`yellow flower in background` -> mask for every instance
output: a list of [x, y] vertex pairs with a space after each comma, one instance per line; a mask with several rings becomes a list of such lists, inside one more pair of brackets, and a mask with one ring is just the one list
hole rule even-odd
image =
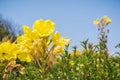
[[79, 71], [81, 69], [78, 67], [76, 67], [76, 70]]
[[70, 55], [72, 57], [76, 56], [75, 55], [74, 52], [71, 52]]
[[103, 16], [103, 20], [106, 21], [107, 20], [107, 16]]
[[103, 20], [108, 24], [110, 24], [111, 23], [111, 19], [106, 16], [103, 16]]
[[81, 52], [80, 54], [80, 50], [76, 50], [75, 54], [74, 51], [70, 53], [71, 58], [72, 57], [76, 56], [76, 57], [80, 56]]
[[95, 19], [97, 20], [93, 21], [93, 24], [104, 27], [112, 22], [111, 19], [106, 16], [104, 16], [100, 19]]
[[110, 24], [112, 22], [109, 18], [106, 20], [107, 24]]
[[55, 45], [62, 46], [68, 45], [67, 44], [71, 41], [69, 39], [65, 39], [60, 37], [60, 33], [58, 32], [57, 32], [53, 34], [52, 37], [52, 41], [53, 41]]
[[120, 64], [118, 63], [114, 64], [117, 66], [115, 67], [119, 67]]
[[45, 21], [41, 19], [40, 20], [36, 20], [34, 24], [33, 25], [33, 31], [39, 35], [41, 37], [46, 37], [50, 35], [50, 34], [54, 32], [54, 22], [50, 21], [52, 20], [47, 20]]
[[86, 53], [86, 49], [84, 48], [82, 48], [82, 52], [83, 54]]
[[99, 67], [101, 65], [97, 64], [96, 63], [96, 67]]
[[78, 50], [77, 49], [75, 55], [78, 56], [80, 55], [80, 51]]
[[93, 24], [98, 25], [100, 25], [100, 22], [97, 18], [94, 22], [93, 20]]
[[83, 68], [84, 66], [84, 64], [80, 64], [80, 68]]
[[72, 60], [68, 63], [72, 66], [74, 65], [74, 61]]
[[5, 42], [4, 42], [0, 44], [0, 59], [6, 60], [15, 59], [16, 59], [16, 54], [18, 53], [18, 49], [17, 46], [9, 41]]

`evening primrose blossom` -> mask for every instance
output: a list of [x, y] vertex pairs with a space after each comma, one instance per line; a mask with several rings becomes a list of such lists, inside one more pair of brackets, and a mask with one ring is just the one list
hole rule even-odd
[[[32, 29], [29, 28], [31, 27], [24, 25], [23, 26], [23, 35], [17, 37], [17, 45], [20, 51], [18, 55], [17, 53], [17, 57], [22, 61], [26, 61], [29, 62], [34, 59], [35, 61], [39, 60], [40, 57], [41, 59], [44, 54], [46, 56], [47, 54], [49, 58], [51, 54], [49, 53], [51, 53], [56, 56], [57, 56], [61, 53], [63, 52], [63, 47], [69, 43], [70, 41], [69, 39], [65, 39], [61, 37], [59, 32], [53, 33], [55, 28], [54, 29], [54, 25], [55, 23], [50, 20], [46, 20], [38, 19], [40, 20], [36, 20], [33, 25]], [[53, 45], [53, 47], [50, 46]], [[52, 37], [51, 35], [52, 33]]]
[[72, 60], [68, 63], [72, 66], [74, 65], [74, 61]]
[[41, 37], [46, 37], [50, 35], [52, 32], [53, 34], [54, 28], [54, 22], [50, 21], [52, 20], [47, 20], [45, 21], [41, 19], [40, 20], [36, 20], [34, 24], [33, 25], [33, 31], [39, 35]]
[[18, 49], [16, 45], [15, 44], [10, 42], [11, 41], [6, 41], [8, 42], [4, 42], [0, 44], [0, 59], [5, 60], [16, 59], [16, 54], [18, 53]]

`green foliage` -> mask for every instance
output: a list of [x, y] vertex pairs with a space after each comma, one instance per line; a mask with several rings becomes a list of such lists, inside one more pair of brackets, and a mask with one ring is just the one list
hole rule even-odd
[[[107, 80], [119, 80], [120, 78], [120, 56], [110, 56], [107, 58], [102, 57], [105, 56], [104, 51], [102, 52], [100, 52], [97, 48], [95, 49], [90, 50], [88, 47], [88, 41], [85, 45], [84, 42], [82, 45], [86, 46], [86, 48], [82, 47], [85, 49], [79, 53], [79, 57], [78, 55], [71, 56], [71, 53], [68, 52], [68, 46], [66, 46], [66, 49], [65, 49], [63, 54], [57, 58], [57, 59], [54, 65], [50, 68], [49, 69], [44, 75], [44, 79], [45, 80], [102, 80], [100, 79]], [[36, 67], [29, 63], [23, 63], [23, 62], [20, 64], [24, 65], [25, 68], [23, 76], [22, 74], [18, 75], [15, 74], [14, 71], [9, 75], [9, 79], [16, 80], [16, 79], [23, 80], [42, 80], [43, 78], [42, 78], [43, 76], [41, 75], [40, 74], [40, 68]], [[73, 50], [74, 54], [75, 53], [78, 49], [74, 47]], [[71, 66], [70, 61], [73, 61], [74, 64], [72, 65]], [[94, 48], [97, 46], [93, 46], [93, 48]], [[3, 64], [0, 65], [3, 66]], [[102, 53], [103, 55], [101, 55]]]

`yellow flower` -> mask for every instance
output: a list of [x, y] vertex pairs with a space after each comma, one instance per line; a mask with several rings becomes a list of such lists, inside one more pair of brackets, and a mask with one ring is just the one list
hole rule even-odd
[[82, 52], [83, 54], [86, 53], [86, 49], [84, 48], [82, 48]]
[[80, 68], [84, 67], [84, 64], [80, 64]]
[[107, 75], [109, 75], [109, 73], [107, 72], [104, 73]]
[[100, 22], [97, 18], [93, 23], [93, 24], [98, 25], [100, 25]]
[[18, 53], [18, 49], [16, 45], [17, 44], [14, 44], [9, 41], [6, 42], [2, 43], [1, 42], [0, 49], [0, 58], [4, 60], [16, 59], [16, 54]]
[[72, 57], [74, 57], [75, 53], [74, 55], [74, 52], [71, 52], [70, 55]]
[[96, 63], [96, 67], [99, 67], [101, 65], [97, 64]]
[[41, 19], [40, 20], [36, 20], [33, 26], [33, 31], [39, 35], [41, 37], [46, 37], [50, 35], [54, 30], [54, 22], [50, 21], [52, 20], [47, 20], [45, 21]]
[[74, 61], [72, 60], [68, 63], [72, 66], [74, 65]]
[[79, 70], [81, 69], [78, 67], [76, 67], [77, 72]]
[[77, 49], [75, 55], [78, 56], [80, 55], [80, 51], [78, 50]]
[[118, 68], [120, 64], [117, 63], [115, 64]]
[[62, 46], [68, 45], [67, 44], [71, 41], [69, 39], [65, 39], [60, 37], [60, 33], [58, 32], [57, 32], [53, 34], [52, 37], [52, 41], [53, 41], [55, 45]]

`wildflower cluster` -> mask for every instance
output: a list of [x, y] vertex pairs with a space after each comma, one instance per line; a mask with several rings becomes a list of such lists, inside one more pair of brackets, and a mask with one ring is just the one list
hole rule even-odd
[[42, 75], [49, 67], [51, 67], [58, 55], [63, 52], [63, 50], [64, 46], [68, 44], [70, 41], [69, 39], [65, 39], [61, 37], [59, 32], [55, 32], [54, 34], [54, 28], [55, 30], [54, 26], [55, 24], [51, 20], [47, 20], [45, 21], [41, 19], [40, 20], [36, 20], [34, 24], [33, 25], [32, 29], [31, 30], [28, 26], [24, 25], [23, 28], [23, 34], [17, 37], [16, 42], [12, 43], [10, 41], [4, 42], [0, 44], [0, 59], [3, 60], [16, 60], [17, 58], [21, 61], [31, 62], [35, 64], [34, 65], [38, 66], [41, 70], [40, 70]]
[[[30, 60], [34, 61], [34, 62], [39, 64], [38, 62], [42, 60], [50, 59], [50, 57], [54, 57], [52, 55], [56, 56], [55, 57], [60, 53], [63, 51], [64, 50], [62, 50], [65, 45], [69, 43], [70, 40], [65, 39], [60, 37], [60, 33], [58, 32], [53, 33], [54, 31], [54, 23], [50, 20], [45, 20], [47, 21], [41, 20], [37, 20], [33, 25], [32, 31], [28, 26], [23, 26], [23, 32], [25, 33], [17, 38], [17, 43], [20, 49], [23, 50], [27, 50], [23, 52], [19, 55], [23, 54], [20, 58], [20, 59], [25, 60], [28, 58], [24, 59], [21, 58], [25, 58], [23, 57], [27, 56], [25, 57], [29, 56], [28, 59], [28, 61], [32, 61]], [[51, 35], [52, 33], [52, 37]]]
[[[30, 62], [32, 60], [36, 59], [38, 56], [38, 60], [42, 60], [40, 59], [44, 56], [42, 55], [48, 54], [45, 56], [50, 56], [52, 54], [57, 55], [63, 51], [63, 47], [70, 42], [70, 40], [62, 38], [61, 37], [59, 32], [52, 33], [55, 31], [54, 30], [54, 23], [50, 20], [45, 20], [47, 21], [41, 20], [37, 20], [33, 25], [32, 31], [29, 27], [25, 25], [23, 27], [23, 32], [24, 34], [20, 36], [18, 36], [15, 43], [11, 43], [10, 41], [4, 42], [0, 44], [0, 59], [7, 60], [19, 58], [21, 61], [25, 61]], [[51, 35], [52, 34], [52, 37]]]

